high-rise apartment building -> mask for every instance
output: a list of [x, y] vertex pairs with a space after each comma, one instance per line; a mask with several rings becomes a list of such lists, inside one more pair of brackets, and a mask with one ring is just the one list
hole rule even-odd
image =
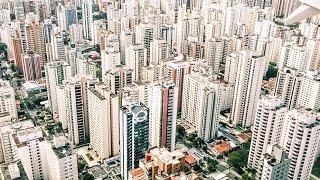
[[265, 180], [282, 179], [284, 179], [283, 180], [288, 178], [288, 172], [291, 160], [289, 159], [288, 158], [288, 154], [284, 151], [282, 147], [277, 144], [273, 145], [269, 145], [266, 152], [262, 156], [262, 162], [261, 160], [262, 166], [261, 179]]
[[164, 40], [166, 39], [153, 39], [153, 40], [150, 44], [150, 64], [155, 64], [155, 65], [159, 64], [161, 60], [164, 60], [168, 58], [169, 56], [169, 48], [168, 43]]
[[88, 114], [89, 126], [90, 140], [90, 144], [92, 148], [96, 153], [101, 161], [110, 157], [119, 155], [120, 147], [119, 137], [120, 132], [119, 113], [119, 97], [114, 94], [108, 90], [103, 88], [97, 87], [96, 89], [92, 88], [89, 88], [88, 93]]
[[91, 23], [92, 29], [91, 33], [92, 40], [92, 44], [100, 44], [101, 42], [102, 36], [101, 38], [102, 31], [106, 29], [106, 23], [104, 21], [100, 20], [94, 20], [92, 24]]
[[181, 118], [188, 123], [197, 129], [198, 136], [206, 140], [216, 137], [218, 125], [218, 116], [220, 113], [219, 90], [219, 83], [217, 82], [214, 83], [212, 79], [209, 75], [209, 70], [200, 68], [194, 70], [189, 74], [185, 76], [183, 87], [182, 106]]
[[40, 55], [41, 59], [41, 65], [44, 65], [46, 61], [45, 50], [44, 38], [43, 33], [43, 28], [38, 21], [37, 23], [36, 20], [32, 19], [30, 22], [26, 22], [25, 27], [25, 32], [27, 44], [28, 49], [27, 49], [23, 52], [28, 52], [26, 51], [30, 50]]
[[47, 156], [46, 147], [46, 143], [42, 129], [39, 127], [33, 127], [35, 128], [30, 128], [19, 131], [15, 134], [13, 136], [14, 139], [16, 144], [19, 157], [26, 173], [29, 179], [33, 180], [34, 179], [46, 179], [48, 178], [46, 161]]
[[41, 57], [37, 54], [35, 54], [31, 51], [30, 50], [27, 54], [23, 54], [22, 57], [22, 61], [23, 73], [24, 77], [27, 81], [36, 80], [41, 78]]
[[92, 8], [93, 2], [90, 0], [83, 0], [81, 4], [82, 4], [82, 13], [83, 31], [83, 37], [88, 40], [89, 40], [93, 37], [91, 37], [92, 31], [93, 15], [92, 12]]
[[63, 84], [63, 80], [66, 80], [70, 78], [71, 76], [71, 68], [66, 62], [62, 61], [55, 61], [53, 62], [47, 63], [45, 68], [46, 82], [48, 94], [48, 98], [49, 100], [50, 106], [52, 113], [58, 113], [58, 109], [57, 94], [56, 89], [58, 85], [62, 85]]
[[176, 127], [177, 115], [178, 91], [178, 87], [173, 83], [166, 81], [165, 82], [152, 85], [149, 88], [148, 102], [149, 112], [149, 142], [152, 147], [163, 147], [167, 148], [171, 151], [173, 151], [175, 146], [175, 140], [176, 132], [175, 134]]
[[291, 161], [288, 175], [288, 179], [296, 179], [307, 180], [310, 178], [311, 172], [315, 159], [320, 138], [320, 123], [318, 119], [319, 115], [312, 111], [303, 109], [289, 111], [286, 115], [283, 126], [283, 130], [281, 136], [280, 144], [284, 149]]
[[125, 63], [128, 67], [132, 68], [134, 73], [133, 76], [133, 81], [140, 81], [142, 78], [142, 67], [143, 67], [147, 65], [147, 51], [144, 47], [144, 46], [140, 44], [138, 45], [130, 45], [126, 50], [126, 58]]
[[14, 62], [19, 72], [23, 72], [22, 61], [22, 50], [21, 41], [20, 43], [21, 39], [19, 37], [18, 33], [15, 34], [15, 35], [11, 37], [12, 41], [13, 51]]
[[237, 73], [234, 98], [232, 111], [231, 116], [231, 120], [234, 125], [239, 125], [243, 127], [249, 127], [253, 125], [256, 108], [257, 104], [257, 100], [259, 99], [261, 88], [262, 83], [263, 75], [265, 71], [265, 62], [263, 57], [256, 57], [252, 55], [252, 52], [248, 51], [241, 51], [238, 53], [239, 63], [237, 70], [236, 68]]
[[66, 137], [63, 135], [55, 135], [52, 141], [47, 140], [46, 143], [46, 159], [48, 168], [48, 178], [51, 179], [61, 180], [66, 179], [78, 179], [77, 155], [75, 152], [67, 142]]
[[149, 137], [149, 111], [147, 107], [140, 103], [131, 102], [126, 106], [120, 107], [120, 147], [121, 175], [124, 180], [128, 179], [129, 171], [139, 166], [139, 160], [144, 157], [146, 151], [147, 151], [149, 143], [148, 141]]
[[209, 64], [213, 69], [214, 74], [218, 75], [221, 70], [221, 64], [225, 61], [227, 52], [227, 42], [223, 39], [211, 39], [206, 42], [205, 55], [206, 60], [210, 63]]
[[258, 101], [257, 108], [254, 121], [252, 138], [248, 162], [248, 166], [255, 169], [260, 177], [262, 171], [263, 165], [262, 163], [263, 155], [266, 151], [268, 146], [279, 143], [285, 114], [287, 111], [287, 109], [282, 101], [272, 96], [264, 97]]
[[97, 82], [98, 84], [98, 79], [93, 78], [89, 77], [83, 77], [77, 76], [79, 77], [73, 77], [69, 79], [64, 82], [64, 87], [66, 107], [66, 116], [68, 124], [68, 137], [72, 145], [81, 145], [89, 142], [89, 132], [88, 109], [88, 88], [92, 88]]
[[272, 7], [275, 12], [274, 12], [275, 14], [273, 15], [280, 17], [288, 17], [289, 14], [296, 8], [299, 3], [299, 1], [297, 0], [279, 0], [275, 1], [272, 1]]
[[146, 58], [147, 62], [145, 63], [149, 64], [150, 62], [150, 46], [151, 42], [154, 38], [155, 37], [154, 26], [151, 24], [144, 23], [140, 23], [140, 24], [136, 26], [136, 44], [142, 44], [143, 46], [146, 50]]
[[309, 71], [304, 77], [301, 83], [301, 85], [298, 96], [296, 107], [299, 108], [309, 108], [314, 110], [317, 111], [320, 109], [320, 74], [319, 76], [318, 72], [311, 72]]
[[15, 98], [15, 92], [14, 88], [10, 86], [10, 82], [8, 81], [0, 80], [0, 114], [2, 114], [9, 113], [13, 118], [17, 118], [18, 117], [17, 112], [17, 110]]
[[102, 75], [102, 80], [111, 91], [111, 92], [115, 94], [119, 94], [120, 92], [124, 87], [131, 86], [133, 82], [132, 76], [133, 74], [133, 70], [128, 68], [124, 66], [118, 66], [112, 70], [109, 71]]
[[304, 74], [296, 70], [291, 68], [286, 67], [278, 71], [277, 80], [275, 88], [274, 95], [282, 99], [283, 102], [287, 107], [289, 109], [296, 107], [299, 92], [301, 87], [301, 83], [304, 77]]
[[64, 42], [62, 34], [59, 29], [54, 29], [56, 30], [52, 32], [51, 37], [52, 38], [51, 40], [53, 59], [51, 60], [56, 61], [64, 61], [65, 59], [65, 51]]
[[170, 75], [172, 80], [178, 88], [178, 105], [177, 107], [179, 115], [181, 113], [182, 103], [183, 87], [185, 76], [185, 75], [190, 73], [191, 72], [190, 63], [185, 61], [179, 60], [172, 62], [169, 63], [168, 68], [170, 72]]

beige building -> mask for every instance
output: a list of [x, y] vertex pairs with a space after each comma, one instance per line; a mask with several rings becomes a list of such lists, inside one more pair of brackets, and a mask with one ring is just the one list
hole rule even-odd
[[89, 88], [88, 93], [88, 114], [89, 126], [90, 140], [90, 144], [93, 150], [99, 158], [101, 162], [105, 159], [115, 156], [119, 155], [120, 136], [119, 138], [120, 129], [119, 131], [120, 125], [118, 120], [119, 118], [119, 111], [118, 113], [119, 105], [119, 97], [103, 87], [97, 86], [97, 89]]
[[78, 179], [78, 178], [77, 155], [71, 147], [67, 142], [66, 138], [62, 135], [60, 136], [55, 136], [51, 142], [47, 141], [46, 143], [47, 147], [46, 154], [48, 170], [48, 178], [54, 180], [52, 179], [59, 180], [74, 179]]

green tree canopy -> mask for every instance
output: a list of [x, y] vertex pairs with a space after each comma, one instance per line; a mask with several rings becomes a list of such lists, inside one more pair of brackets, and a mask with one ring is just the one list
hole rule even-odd
[[243, 173], [242, 167], [243, 168], [247, 166], [249, 151], [250, 147], [250, 143], [245, 143], [242, 149], [235, 151], [231, 153], [230, 154], [228, 159], [227, 162], [229, 165], [229, 166], [234, 168], [236, 172], [237, 172], [241, 174]]

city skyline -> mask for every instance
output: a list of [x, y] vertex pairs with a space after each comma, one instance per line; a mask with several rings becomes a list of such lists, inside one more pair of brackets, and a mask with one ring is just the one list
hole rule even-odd
[[175, 179], [198, 180], [206, 179], [219, 180], [299, 180], [320, 179], [320, 0], [0, 0], [0, 179], [88, 180], [95, 179], [126, 180], [164, 180]]

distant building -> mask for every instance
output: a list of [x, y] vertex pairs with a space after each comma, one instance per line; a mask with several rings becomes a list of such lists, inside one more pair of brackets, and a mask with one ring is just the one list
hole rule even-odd
[[93, 2], [90, 0], [85, 0], [81, 2], [82, 6], [82, 13], [83, 31], [83, 35], [84, 39], [90, 40], [92, 37], [91, 38], [92, 30], [93, 19], [92, 8]]
[[192, 73], [185, 76], [183, 84], [182, 108], [181, 115], [182, 120], [185, 121], [191, 125], [197, 130], [198, 136], [206, 140], [216, 137], [218, 129], [218, 115], [220, 114], [220, 110], [219, 91], [220, 85], [218, 82], [214, 82], [210, 73], [207, 69], [200, 67], [196, 69], [191, 72]]
[[23, 54], [22, 57], [22, 62], [23, 72], [24, 78], [28, 81], [36, 80], [41, 78], [41, 57], [37, 54], [32, 53], [34, 52], [28, 52], [27, 54]]
[[66, 80], [70, 78], [71, 76], [71, 69], [70, 65], [63, 61], [56, 61], [48, 63], [47, 63], [45, 67], [46, 85], [47, 85], [48, 97], [50, 104], [50, 106], [52, 113], [58, 113], [58, 98], [56, 89], [57, 87], [58, 86], [63, 84], [63, 80]]
[[68, 130], [68, 134], [70, 142], [74, 145], [82, 145], [89, 142], [90, 135], [89, 134], [88, 106], [88, 89], [94, 87], [94, 85], [98, 83], [98, 79], [89, 77], [81, 77], [77, 76], [64, 81], [64, 95], [66, 108], [64, 109], [66, 113], [66, 119]]
[[297, 104], [298, 96], [301, 86], [302, 81], [304, 77], [304, 73], [302, 73], [294, 69], [293, 69], [287, 67], [283, 67], [285, 68], [279, 70], [278, 72], [276, 85], [274, 95], [277, 96], [282, 99], [282, 100], [289, 110], [290, 109], [295, 108]]

